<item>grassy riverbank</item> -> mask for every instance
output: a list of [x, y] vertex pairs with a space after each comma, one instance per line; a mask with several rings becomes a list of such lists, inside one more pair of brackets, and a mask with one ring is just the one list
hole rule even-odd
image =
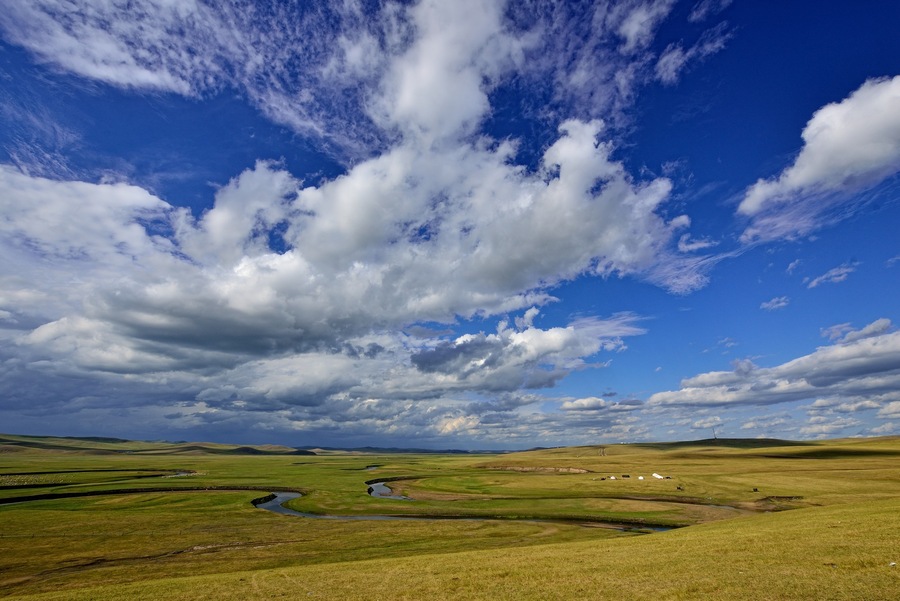
[[[0, 595], [24, 599], [266, 599], [284, 595], [339, 599], [370, 598], [375, 587], [394, 598], [516, 599], [631, 598], [690, 599], [892, 599], [900, 586], [897, 534], [900, 528], [900, 441], [896, 438], [847, 440], [802, 444], [773, 441], [730, 441], [553, 449], [502, 455], [376, 455], [331, 453], [320, 456], [290, 455], [291, 449], [145, 443], [4, 437], [0, 441], [0, 502], [42, 493], [107, 492], [111, 494], [0, 505]], [[306, 495], [290, 504], [302, 512], [345, 515], [491, 516], [504, 520], [352, 521], [304, 519], [270, 514], [249, 505], [266, 490], [301, 489]], [[581, 525], [606, 520], [692, 526], [663, 533], [640, 535]], [[365, 495], [365, 480], [399, 478], [388, 485], [415, 501], [376, 500]], [[521, 521], [512, 518], [565, 519], [559, 522]], [[153, 486], [156, 492], [127, 492]]]

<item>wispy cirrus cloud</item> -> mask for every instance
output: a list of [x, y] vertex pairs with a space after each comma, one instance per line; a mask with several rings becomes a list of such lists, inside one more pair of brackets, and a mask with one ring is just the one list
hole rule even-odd
[[809, 289], [815, 288], [825, 283], [839, 283], [845, 281], [850, 275], [856, 271], [857, 263], [847, 263], [831, 269], [825, 273], [814, 278], [805, 278], [804, 281]]
[[715, 27], [704, 32], [698, 41], [686, 49], [679, 43], [670, 44], [659, 57], [655, 66], [655, 75], [658, 80], [667, 85], [673, 85], [677, 83], [685, 69], [690, 65], [706, 58], [724, 49], [732, 35], [726, 23], [721, 23]]
[[693, 6], [688, 18], [692, 22], [700, 22], [715, 14], [719, 13], [732, 4], [732, 0], [701, 0]]
[[363, 106], [386, 67], [388, 53], [404, 44], [409, 32], [390, 7], [372, 19], [356, 1], [297, 8], [274, 2], [251, 2], [244, 0], [210, 3], [201, 0], [175, 3], [151, 0], [121, 4], [47, 0], [27, 1], [15, 0], [6, 4], [0, 19], [0, 29], [8, 40], [29, 50], [43, 62], [77, 75], [129, 90], [166, 92], [197, 98], [236, 88], [270, 118], [316, 138], [343, 154], [360, 155], [383, 146], [385, 134], [374, 127]]
[[[124, 4], [61, 0], [11, 0], [0, 17], [0, 28], [7, 40], [25, 48], [44, 63], [82, 77], [130, 90], [164, 92], [202, 99], [230, 89], [241, 93], [269, 118], [319, 142], [320, 146], [351, 162], [371, 156], [390, 147], [411, 123], [405, 119], [440, 118], [441, 124], [467, 117], [474, 127], [486, 112], [484, 93], [506, 82], [513, 71], [533, 86], [545, 86], [553, 101], [522, 112], [555, 116], [543, 125], [551, 129], [567, 118], [621, 120], [637, 89], [653, 78], [650, 44], [674, 5], [674, 0], [621, 0], [589, 7], [586, 20], [583, 7], [541, 0], [508, 4], [478, 0], [444, 3], [427, 0], [411, 4], [389, 1], [375, 5], [355, 0], [333, 3], [301, 5], [246, 0], [171, 2], [148, 0]], [[710, 54], [721, 35], [710, 31], [678, 60], [678, 72], [691, 60]], [[452, 73], [465, 85], [453, 87], [454, 94], [443, 93]], [[465, 80], [474, 74], [480, 75], [474, 88]], [[466, 28], [454, 27], [462, 18], [470, 25]]]
[[760, 308], [767, 311], [771, 311], [781, 309], [786, 307], [789, 305], [790, 301], [789, 297], [785, 296], [779, 296], [781, 297], [776, 297], [768, 301], [761, 303]]
[[893, 325], [890, 319], [885, 318], [881, 318], [858, 330], [854, 328], [850, 323], [845, 323], [839, 324], [822, 329], [821, 333], [823, 337], [827, 337], [831, 341], [846, 343], [884, 334], [893, 330]]

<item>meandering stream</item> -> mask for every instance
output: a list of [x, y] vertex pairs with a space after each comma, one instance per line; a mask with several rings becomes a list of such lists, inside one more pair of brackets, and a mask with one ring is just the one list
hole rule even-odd
[[[360, 521], [401, 521], [424, 520], [452, 520], [489, 521], [516, 521], [546, 523], [574, 523], [591, 527], [602, 527], [619, 530], [626, 532], [639, 532], [646, 531], [661, 532], [671, 530], [675, 528], [655, 525], [643, 525], [609, 522], [593, 522], [586, 520], [543, 519], [525, 518], [520, 519], [510, 518], [498, 518], [467, 516], [436, 516], [432, 515], [414, 516], [368, 515], [339, 515], [316, 514], [297, 511], [283, 506], [289, 501], [301, 497], [302, 493], [292, 492], [271, 492], [274, 498], [262, 503], [254, 503], [257, 508], [284, 515], [317, 519]], [[412, 500], [407, 497], [393, 496], [390, 489], [382, 483], [369, 484], [369, 494], [375, 497], [395, 499]], [[373, 490], [379, 484], [383, 489], [382, 494], [375, 494]]]
[[408, 517], [380, 515], [350, 515], [342, 516], [299, 512], [283, 506], [288, 501], [301, 497], [302, 493], [290, 492], [273, 492], [274, 498], [263, 503], [255, 504], [257, 508], [280, 514], [306, 518], [340, 520], [358, 520], [367, 521], [428, 519], [412, 516]]
[[368, 484], [368, 494], [373, 497], [378, 498], [398, 500], [413, 500], [408, 497], [400, 495], [394, 495], [392, 490], [383, 482], [372, 482]]

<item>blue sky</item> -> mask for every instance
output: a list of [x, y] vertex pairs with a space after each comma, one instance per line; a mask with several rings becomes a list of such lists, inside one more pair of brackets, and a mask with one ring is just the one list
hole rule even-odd
[[900, 434], [900, 235], [900, 6], [884, 3], [631, 0], [592, 2], [468, 0], [453, 2], [218, 2], [3, 0], [0, 21], [0, 430], [20, 433], [347, 446], [367, 445], [489, 449], [731, 436], [802, 439]]

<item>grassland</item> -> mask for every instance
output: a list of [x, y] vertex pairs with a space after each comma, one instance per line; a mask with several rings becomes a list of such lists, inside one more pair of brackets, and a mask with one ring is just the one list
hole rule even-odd
[[[669, 444], [580, 447], [495, 455], [351, 454], [296, 455], [290, 448], [0, 436], [0, 595], [14, 599], [270, 599], [284, 596], [335, 599], [427, 599], [896, 599], [900, 583], [900, 529], [900, 438], [860, 439], [806, 443], [724, 440]], [[290, 506], [313, 514], [488, 518], [381, 521], [320, 520], [277, 515], [254, 508], [249, 502], [271, 490], [295, 490], [305, 493]], [[414, 501], [369, 498], [365, 481], [390, 479], [389, 485]], [[687, 527], [651, 534], [597, 527], [609, 522]]]

